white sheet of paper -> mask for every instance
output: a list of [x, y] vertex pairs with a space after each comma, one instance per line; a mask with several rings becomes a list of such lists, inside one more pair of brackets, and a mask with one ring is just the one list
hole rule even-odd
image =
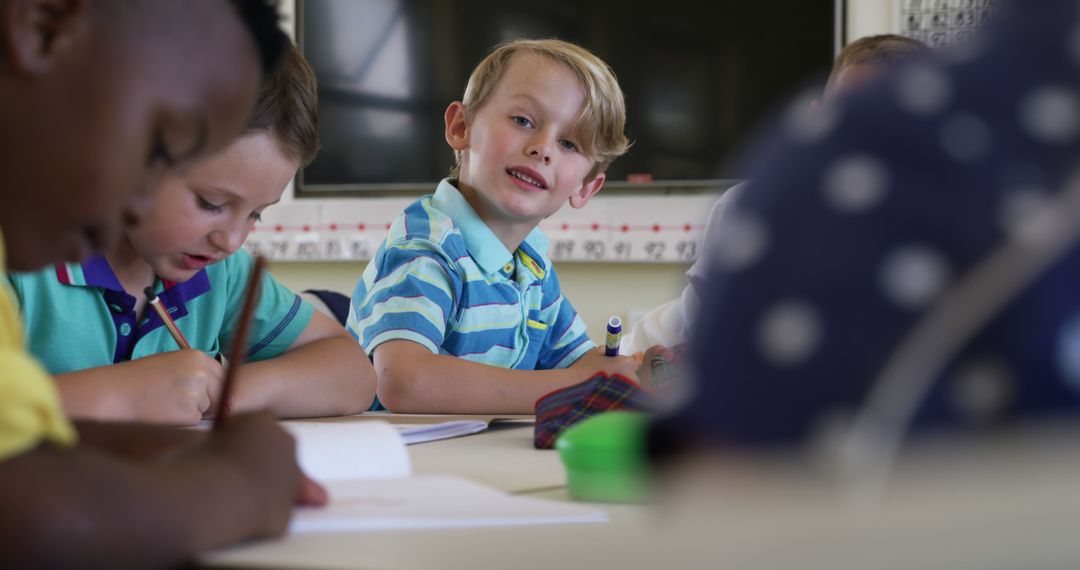
[[327, 483], [337, 480], [407, 477], [411, 474], [411, 464], [403, 441], [397, 429], [389, 423], [382, 421], [368, 421], [345, 423], [326, 423], [295, 421], [285, 421], [280, 424], [296, 438], [298, 462], [306, 474], [317, 481]]
[[427, 475], [395, 479], [341, 480], [327, 484], [331, 499], [328, 506], [320, 508], [301, 507], [296, 510], [289, 529], [296, 533], [319, 532], [369, 531], [548, 524], [589, 523], [608, 522], [608, 515], [602, 511], [575, 504], [508, 495], [502, 492], [458, 477], [442, 475]]

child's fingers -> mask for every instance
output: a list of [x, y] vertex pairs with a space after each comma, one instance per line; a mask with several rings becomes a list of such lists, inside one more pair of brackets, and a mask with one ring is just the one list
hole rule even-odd
[[301, 472], [299, 493], [297, 499], [297, 504], [303, 506], [323, 506], [327, 504], [328, 500], [328, 494], [324, 487], [310, 478], [305, 474]]
[[666, 361], [670, 361], [674, 360], [675, 354], [674, 350], [666, 346], [657, 344], [650, 347], [645, 351], [645, 356], [650, 362], [656, 358], [660, 358]]

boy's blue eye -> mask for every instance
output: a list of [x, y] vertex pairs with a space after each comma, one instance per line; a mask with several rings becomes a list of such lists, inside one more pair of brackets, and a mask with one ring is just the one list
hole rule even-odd
[[530, 120], [524, 117], [518, 116], [514, 116], [510, 118], [519, 126], [526, 127], [531, 127], [532, 125]]
[[224, 206], [211, 203], [202, 197], [197, 195], [197, 200], [199, 207], [205, 210], [210, 212], [217, 213], [221, 212], [224, 208]]
[[558, 142], [566, 149], [572, 151], [577, 151], [577, 144], [572, 141], [565, 139], [563, 139]]

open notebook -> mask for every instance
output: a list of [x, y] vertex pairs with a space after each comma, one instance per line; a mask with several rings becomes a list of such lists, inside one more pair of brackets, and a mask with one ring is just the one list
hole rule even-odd
[[297, 438], [299, 463], [306, 473], [326, 486], [331, 496], [330, 505], [322, 508], [297, 508], [290, 527], [291, 532], [338, 532], [565, 523], [591, 523], [608, 521], [607, 513], [575, 504], [513, 496], [458, 477], [443, 475], [412, 476], [408, 454], [401, 433], [387, 422], [369, 421], [347, 423], [282, 422], [283, 426]]
[[[446, 421], [417, 423], [383, 422], [381, 423], [391, 423], [393, 428], [401, 435], [402, 441], [405, 445], [410, 445], [429, 442], [475, 434], [488, 429], [491, 419], [460, 419]], [[333, 424], [356, 423], [351, 416], [341, 416], [330, 418], [318, 418], [288, 422], [289, 424], [308, 425], [316, 423], [322, 425]], [[203, 420], [192, 429], [209, 430], [213, 424], [212, 420]], [[363, 422], [374, 421], [363, 418]], [[325, 431], [320, 429], [318, 433]]]
[[487, 429], [489, 422], [482, 420], [455, 420], [436, 423], [417, 425], [399, 425], [395, 426], [400, 433], [405, 444], [409, 445], [463, 436], [478, 433]]

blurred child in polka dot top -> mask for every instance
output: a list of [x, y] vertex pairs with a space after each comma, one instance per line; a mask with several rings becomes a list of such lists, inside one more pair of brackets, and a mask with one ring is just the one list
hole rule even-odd
[[759, 146], [749, 184], [731, 206], [732, 227], [710, 251], [711, 258], [693, 350], [699, 381], [688, 406], [658, 424], [656, 433], [725, 445], [791, 443], [805, 440], [852, 417], [875, 419], [880, 427], [937, 424], [986, 424], [1030, 414], [1046, 414], [1075, 409], [1080, 400], [1080, 262], [1077, 169], [1080, 158], [1080, 3], [1047, 0], [1033, 3], [1005, 3], [972, 43], [901, 66], [815, 113], [781, 116], [779, 128]]

